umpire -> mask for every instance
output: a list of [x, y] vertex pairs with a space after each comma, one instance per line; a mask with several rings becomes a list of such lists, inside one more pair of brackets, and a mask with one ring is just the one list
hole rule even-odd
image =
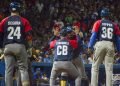
[[60, 72], [66, 72], [71, 78], [75, 79], [75, 86], [80, 86], [81, 80], [80, 76], [77, 70], [74, 65], [73, 65], [71, 61], [72, 59], [73, 50], [76, 48], [77, 48], [77, 40], [69, 40], [66, 38], [67, 34], [67, 30], [66, 29], [62, 29], [60, 32], [60, 38], [59, 40], [55, 40], [50, 43], [50, 48], [54, 48], [54, 61], [51, 73], [50, 80], [50, 86], [55, 86], [55, 80], [58, 75], [62, 73]]
[[10, 9], [11, 15], [8, 17], [7, 17], [1, 21], [0, 28], [0, 34], [2, 34], [0, 38], [3, 38], [3, 45], [5, 49], [4, 50], [5, 66], [5, 86], [13, 86], [13, 82], [12, 78], [14, 66], [15, 66], [15, 62], [19, 63], [18, 64], [18, 65], [20, 72], [22, 84], [22, 86], [27, 86], [31, 85], [29, 83], [28, 66], [28, 58], [25, 44], [26, 44], [27, 41], [29, 45], [31, 48], [31, 42], [32, 36], [31, 31], [32, 29], [27, 19], [24, 18], [19, 15], [20, 9], [21, 11], [21, 6], [20, 4], [16, 2], [12, 2], [11, 4], [10, 2]]

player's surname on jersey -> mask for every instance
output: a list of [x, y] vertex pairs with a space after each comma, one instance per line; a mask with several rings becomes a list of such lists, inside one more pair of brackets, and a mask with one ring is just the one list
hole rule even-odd
[[22, 23], [19, 21], [10, 21], [9, 20], [8, 25], [20, 25]]
[[113, 25], [109, 23], [102, 23], [103, 26], [108, 26], [112, 27]]
[[64, 44], [69, 45], [69, 42], [57, 42], [56, 45], [60, 44]]

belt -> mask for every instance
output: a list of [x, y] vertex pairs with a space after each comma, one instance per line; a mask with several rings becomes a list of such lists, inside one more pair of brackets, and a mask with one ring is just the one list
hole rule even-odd
[[98, 40], [101, 41], [106, 41], [113, 42], [113, 40]]

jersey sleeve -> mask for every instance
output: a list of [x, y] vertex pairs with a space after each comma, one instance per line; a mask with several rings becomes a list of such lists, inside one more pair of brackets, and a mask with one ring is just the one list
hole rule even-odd
[[3, 32], [2, 22], [1, 24], [0, 22], [0, 32]]
[[90, 38], [90, 40], [88, 44], [88, 48], [94, 49], [93, 48], [94, 44], [96, 43], [97, 33], [95, 32], [93, 32]]
[[115, 26], [115, 30], [114, 34], [120, 36], [120, 30], [118, 26], [116, 24]]
[[6, 21], [7, 21], [8, 17], [4, 18], [0, 23], [0, 32], [3, 32], [3, 28]]
[[32, 28], [28, 20], [24, 18], [22, 18], [22, 21], [25, 29], [24, 32], [26, 33], [32, 31]]
[[70, 45], [75, 49], [78, 47], [78, 43], [77, 40], [69, 40]]
[[8, 17], [4, 19], [3, 19], [0, 24], [0, 48], [3, 48], [3, 38], [4, 32], [3, 34], [4, 30], [3, 29], [5, 28], [3, 28], [6, 21], [7, 21]]
[[115, 38], [114, 39], [116, 40], [114, 40], [116, 47], [117, 51], [120, 52], [120, 30], [118, 26], [116, 24], [115, 26], [115, 30], [114, 35], [115, 33]]
[[88, 44], [88, 48], [93, 48], [93, 47], [95, 43], [97, 38], [97, 34], [98, 34], [101, 22], [101, 20], [99, 20], [95, 22], [93, 26], [91, 38], [90, 36], [90, 40]]
[[98, 32], [101, 22], [101, 20], [99, 20], [95, 22], [93, 26], [92, 32]]
[[32, 30], [32, 28], [29, 22], [27, 21], [26, 20], [25, 28], [25, 32], [33, 31]]
[[54, 48], [55, 44], [56, 44], [56, 40], [52, 41], [50, 43], [50, 49]]
[[20, 18], [22, 19], [22, 21], [24, 28], [24, 32], [26, 36], [26, 39], [29, 40], [27, 41], [32, 40], [32, 28], [28, 20], [24, 18]]

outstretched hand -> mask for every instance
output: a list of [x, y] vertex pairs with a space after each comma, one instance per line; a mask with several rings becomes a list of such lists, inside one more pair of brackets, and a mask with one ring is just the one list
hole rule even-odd
[[58, 29], [53, 29], [53, 32], [55, 36], [58, 36], [60, 32]]
[[115, 57], [120, 57], [120, 52], [116, 52], [118, 53], [115, 53]]
[[28, 48], [27, 51], [29, 57], [33, 56], [32, 55], [32, 48]]
[[93, 54], [93, 50], [90, 48], [88, 48], [87, 52], [89, 55]]

